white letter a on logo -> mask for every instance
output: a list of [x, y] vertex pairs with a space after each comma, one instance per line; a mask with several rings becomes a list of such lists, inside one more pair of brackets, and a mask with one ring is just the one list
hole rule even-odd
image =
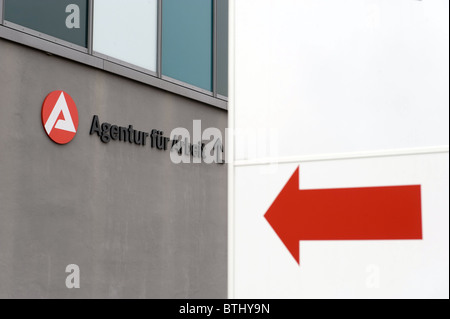
[[[77, 133], [69, 110], [63, 91], [61, 94], [47, 121], [45, 124], [45, 129], [48, 135], [52, 131], [53, 127], [62, 130], [70, 132]], [[62, 111], [64, 119], [60, 119], [56, 124], [56, 121]]]

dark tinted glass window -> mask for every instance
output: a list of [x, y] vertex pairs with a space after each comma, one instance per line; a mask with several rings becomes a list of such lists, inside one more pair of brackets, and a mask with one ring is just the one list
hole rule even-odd
[[213, 38], [213, 0], [162, 0], [162, 74], [175, 79], [212, 92]]
[[5, 20], [25, 27], [69, 42], [83, 47], [87, 47], [87, 42], [88, 0], [5, 0]]

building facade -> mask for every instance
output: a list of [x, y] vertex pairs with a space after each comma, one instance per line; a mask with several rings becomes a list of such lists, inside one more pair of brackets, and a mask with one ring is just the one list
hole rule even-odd
[[[204, 134], [200, 139], [199, 150], [195, 148], [193, 135], [211, 128], [224, 133], [227, 122], [227, 1], [199, 0], [192, 1], [168, 0], [129, 1], [121, 0], [70, 0], [60, 1], [0, 0], [0, 298], [226, 298], [227, 291], [227, 167], [217, 160], [208, 165], [203, 159], [202, 149], [211, 140]], [[70, 143], [61, 145], [54, 136], [67, 124], [75, 124]], [[175, 128], [184, 128], [193, 136], [189, 144], [177, 144], [171, 133]], [[187, 160], [178, 164], [173, 159], [172, 147], [177, 145]], [[44, 101], [49, 102], [54, 118], [43, 110]], [[51, 92], [61, 99], [51, 103]], [[76, 104], [77, 116], [70, 108]], [[106, 128], [108, 137], [103, 137]]]

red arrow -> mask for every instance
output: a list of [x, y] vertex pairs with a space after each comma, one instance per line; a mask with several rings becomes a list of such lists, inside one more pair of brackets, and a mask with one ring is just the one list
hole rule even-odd
[[299, 247], [299, 241], [306, 240], [399, 240], [422, 239], [421, 202], [421, 185], [355, 188], [305, 190], [299, 190], [299, 167], [292, 176], [266, 213], [265, 217], [299, 265], [300, 264]]

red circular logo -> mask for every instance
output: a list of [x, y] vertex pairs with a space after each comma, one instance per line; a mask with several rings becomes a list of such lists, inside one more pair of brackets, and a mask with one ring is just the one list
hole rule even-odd
[[50, 139], [59, 144], [67, 144], [75, 137], [78, 127], [79, 120], [76, 105], [70, 95], [63, 91], [54, 91], [49, 94], [44, 101], [41, 114], [43, 127]]

